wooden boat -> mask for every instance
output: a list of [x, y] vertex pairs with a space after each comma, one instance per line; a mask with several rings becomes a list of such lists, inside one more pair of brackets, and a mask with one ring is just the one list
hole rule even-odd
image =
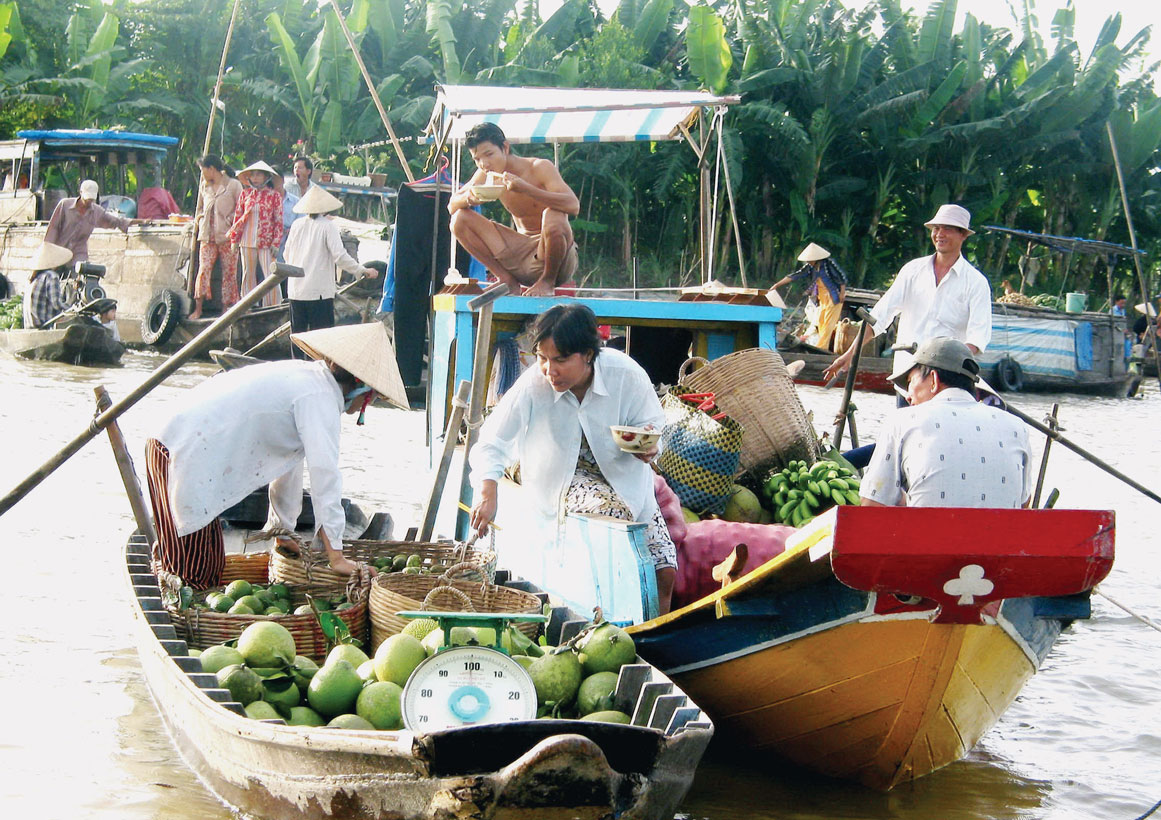
[[126, 347], [115, 340], [110, 332], [96, 323], [80, 320], [64, 327], [53, 329], [14, 329], [0, 332], [0, 349], [18, 358], [45, 361], [51, 361], [84, 366], [109, 366], [118, 365]]
[[641, 656], [658, 665], [709, 712], [725, 736], [747, 748], [770, 752], [822, 773], [886, 790], [961, 759], [1001, 716], [1048, 655], [1061, 631], [1074, 619], [1090, 616], [1089, 590], [1109, 573], [1113, 562], [1114, 514], [1106, 511], [840, 507], [824, 514], [790, 538], [785, 551], [717, 592], [667, 615], [629, 627]]
[[[252, 721], [212, 675], [204, 674], [171, 623], [149, 564], [149, 548], [142, 536], [134, 534], [126, 548], [126, 571], [132, 594], [134, 633], [146, 681], [169, 733], [188, 764], [214, 793], [249, 816], [269, 818], [341, 818], [355, 820], [430, 820], [473, 817], [558, 819], [615, 817], [669, 820], [691, 785], [693, 773], [713, 733], [713, 724], [658, 671], [642, 663], [624, 702], [634, 712], [634, 726], [577, 721], [532, 720], [449, 729], [423, 734], [406, 731], [357, 731], [289, 726], [280, 721]], [[558, 609], [550, 623], [550, 637], [558, 638], [572, 616]]]

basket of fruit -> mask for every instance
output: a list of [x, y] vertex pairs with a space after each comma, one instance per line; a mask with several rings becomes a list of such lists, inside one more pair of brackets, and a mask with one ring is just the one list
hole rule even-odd
[[[497, 558], [495, 549], [476, 547], [472, 541], [460, 544], [451, 541], [425, 542], [372, 540], [358, 539], [344, 542], [343, 553], [348, 559], [369, 564], [380, 573], [395, 573], [440, 575], [450, 566], [467, 563], [475, 567], [460, 575], [467, 580], [494, 580]], [[302, 554], [307, 557], [296, 556], [284, 548], [276, 547], [271, 562], [270, 576], [273, 580], [293, 584], [343, 584], [346, 577], [331, 570], [325, 561], [318, 560], [321, 556], [304, 548]]]
[[[410, 621], [395, 614], [401, 611], [434, 610], [440, 607], [451, 607], [447, 611], [539, 613], [542, 607], [540, 599], [531, 593], [485, 582], [460, 580], [460, 573], [474, 571], [474, 564], [462, 564], [451, 567], [441, 576], [398, 573], [380, 574], [372, 582], [369, 594], [369, 611], [371, 626], [371, 645], [374, 650], [390, 635], [401, 632]], [[526, 634], [534, 637], [540, 625], [536, 623], [523, 623], [518, 628]]]
[[[351, 577], [345, 588], [325, 585], [291, 585], [274, 582], [268, 586], [239, 576], [221, 586], [200, 593], [182, 585], [174, 594], [166, 596], [170, 619], [180, 636], [192, 647], [200, 649], [233, 640], [251, 623], [270, 621], [280, 624], [294, 636], [300, 654], [318, 661], [326, 656], [329, 642], [321, 629], [315, 611], [333, 611], [352, 637], [362, 642], [366, 639], [370, 573]], [[235, 557], [227, 554], [226, 577], [247, 566], [245, 562], [230, 560]]]

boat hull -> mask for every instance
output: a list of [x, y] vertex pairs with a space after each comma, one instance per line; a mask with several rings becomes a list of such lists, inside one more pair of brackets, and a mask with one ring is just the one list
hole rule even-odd
[[[712, 735], [712, 723], [693, 721], [680, 726], [675, 713], [672, 731], [578, 721], [527, 721], [429, 733], [356, 731], [286, 726], [282, 721], [251, 721], [212, 676], [204, 674], [173, 627], [162, 604], [144, 540], [135, 535], [127, 551], [127, 570], [134, 597], [134, 632], [146, 683], [169, 733], [188, 764], [217, 796], [248, 815], [283, 820], [456, 820], [460, 818], [572, 820], [598, 820], [611, 817], [669, 820], [691, 784], [694, 770]], [[654, 669], [651, 682], [664, 680]]]
[[78, 323], [62, 329], [42, 330], [11, 330], [0, 332], [0, 349], [18, 358], [45, 361], [51, 361], [84, 366], [107, 366], [119, 364], [125, 349], [123, 345], [113, 339], [111, 333], [102, 327]]

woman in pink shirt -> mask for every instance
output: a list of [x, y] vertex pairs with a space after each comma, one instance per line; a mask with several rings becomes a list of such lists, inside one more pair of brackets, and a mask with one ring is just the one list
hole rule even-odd
[[[272, 181], [276, 173], [267, 163], [259, 161], [240, 171], [238, 177], [245, 187], [237, 201], [234, 216], [234, 222], [229, 234], [231, 240], [239, 247], [242, 266], [240, 293], [244, 294], [256, 287], [263, 277], [272, 273], [276, 253], [282, 238], [283, 225], [282, 196], [275, 188]], [[266, 293], [259, 306], [265, 307], [281, 304], [281, 294], [277, 288]]]

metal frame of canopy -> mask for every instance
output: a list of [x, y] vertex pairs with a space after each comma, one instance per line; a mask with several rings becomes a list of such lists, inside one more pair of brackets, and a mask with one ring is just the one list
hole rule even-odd
[[[697, 156], [700, 181], [699, 212], [699, 239], [701, 282], [712, 280], [714, 236], [717, 210], [717, 180], [711, 180], [710, 151], [715, 136], [720, 136], [721, 119], [728, 106], [741, 102], [739, 96], [720, 96], [704, 92], [621, 89], [555, 88], [440, 85], [430, 120], [419, 143], [433, 145], [433, 154], [439, 156], [450, 146], [450, 172], [454, 185], [460, 185], [464, 136], [471, 127], [481, 122], [496, 122], [511, 144], [551, 144], [559, 167], [559, 147], [562, 143], [645, 142], [685, 139]], [[735, 231], [737, 227], [733, 193], [719, 138], [714, 155], [719, 173], [723, 176]], [[738, 253], [742, 283], [746, 284], [744, 262]], [[706, 108], [713, 112], [707, 124]]]

